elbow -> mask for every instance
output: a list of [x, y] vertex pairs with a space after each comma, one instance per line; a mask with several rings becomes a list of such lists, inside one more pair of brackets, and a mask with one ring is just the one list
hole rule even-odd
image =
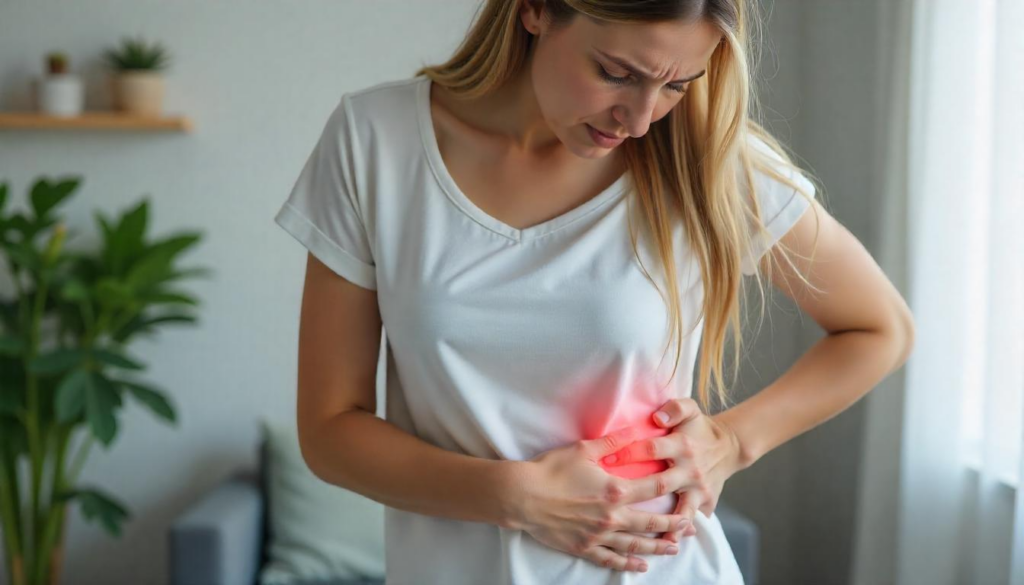
[[298, 427], [298, 444], [301, 456], [310, 472], [319, 479], [326, 481], [324, 472], [320, 464], [320, 455], [323, 442], [321, 438], [328, 421], [318, 424], [300, 421]]
[[913, 350], [915, 342], [916, 329], [913, 315], [909, 308], [904, 305], [896, 312], [896, 317], [892, 320], [892, 324], [889, 329], [890, 334], [894, 341], [897, 355], [896, 362], [893, 368], [894, 370], [903, 366], [908, 360]]

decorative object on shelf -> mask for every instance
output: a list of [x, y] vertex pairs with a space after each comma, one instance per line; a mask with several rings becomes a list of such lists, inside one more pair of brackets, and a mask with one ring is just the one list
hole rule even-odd
[[78, 116], [84, 109], [84, 86], [80, 76], [68, 70], [68, 58], [63, 52], [52, 52], [46, 55], [47, 67], [47, 72], [40, 78], [36, 80], [36, 107], [39, 111], [53, 116], [66, 117]]
[[105, 60], [114, 71], [112, 79], [112, 91], [115, 110], [146, 116], [160, 116], [163, 108], [164, 82], [162, 71], [169, 65], [169, 56], [166, 49], [159, 43], [148, 43], [139, 36], [135, 39], [124, 37], [119, 47], [107, 49], [104, 53]]
[[29, 212], [5, 213], [8, 185], [0, 181], [0, 251], [5, 255], [15, 293], [12, 298], [0, 298], [0, 518], [6, 574], [2, 582], [17, 585], [52, 585], [59, 583], [67, 506], [76, 502], [84, 519], [98, 524], [113, 536], [120, 536], [122, 523], [131, 516], [125, 506], [98, 486], [82, 485], [77, 480], [89, 450], [97, 440], [107, 450], [118, 435], [120, 415], [129, 398], [170, 424], [177, 424], [175, 410], [166, 393], [137, 377], [146, 365], [125, 352], [128, 343], [168, 323], [196, 323], [192, 310], [199, 301], [175, 286], [181, 279], [208, 273], [204, 268], [179, 268], [177, 257], [200, 240], [201, 232], [179, 232], [155, 241], [147, 235], [149, 205], [146, 199], [114, 220], [96, 211], [100, 243], [96, 251], [70, 250], [64, 244], [76, 235], [54, 211], [78, 188], [80, 177], [54, 181], [42, 177], [31, 186]]

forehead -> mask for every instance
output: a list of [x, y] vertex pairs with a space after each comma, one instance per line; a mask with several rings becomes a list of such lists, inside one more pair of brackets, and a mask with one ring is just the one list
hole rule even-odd
[[698, 73], [704, 68], [722, 37], [721, 31], [706, 21], [683, 21], [679, 20], [637, 23], [605, 22], [577, 16], [570, 27], [572, 34], [585, 45], [619, 57], [623, 57], [651, 72], [673, 71], [682, 74]]

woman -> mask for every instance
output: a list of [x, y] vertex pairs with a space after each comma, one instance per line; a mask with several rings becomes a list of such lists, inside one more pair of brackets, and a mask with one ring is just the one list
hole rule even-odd
[[[342, 96], [276, 221], [308, 249], [299, 341], [298, 420], [303, 456], [318, 477], [386, 504], [387, 583], [501, 584], [506, 583], [743, 583], [714, 510], [725, 481], [773, 448], [845, 409], [906, 358], [913, 329], [907, 307], [862, 246], [812, 199], [816, 189], [750, 115], [749, 27], [756, 24], [743, 0], [487, 0], [462, 46], [447, 63]], [[711, 379], [720, 404], [729, 404], [721, 367], [729, 324], [739, 356], [742, 275], [761, 277], [762, 270], [830, 333], [774, 385], [745, 402], [709, 417]], [[382, 325], [386, 352], [386, 421], [376, 417], [375, 376]], [[696, 368], [698, 403], [690, 397]]]

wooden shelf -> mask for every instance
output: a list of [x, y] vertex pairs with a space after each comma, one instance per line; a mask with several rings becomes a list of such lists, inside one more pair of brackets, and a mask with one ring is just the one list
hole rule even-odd
[[69, 117], [57, 116], [31, 111], [24, 112], [0, 112], [0, 130], [33, 130], [56, 129], [87, 130], [154, 131], [169, 131], [190, 132], [193, 128], [191, 120], [184, 116], [165, 116], [157, 117], [141, 116], [111, 111], [87, 111], [77, 116]]

